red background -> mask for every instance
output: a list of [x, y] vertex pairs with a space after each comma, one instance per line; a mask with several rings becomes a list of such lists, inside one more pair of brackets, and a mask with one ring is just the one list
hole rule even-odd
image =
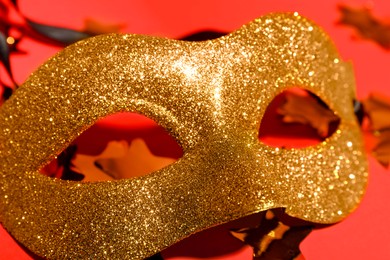
[[[358, 39], [351, 28], [335, 25], [340, 16], [336, 5], [342, 3], [358, 7], [369, 6], [375, 15], [386, 20], [390, 15], [390, 2], [385, 0], [363, 1], [358, 0], [344, 1], [329, 0], [325, 1], [301, 0], [242, 0], [238, 1], [214, 0], [183, 1], [177, 0], [135, 0], [131, 1], [111, 0], [98, 0], [94, 1], [78, 0], [59, 1], [39, 0], [20, 0], [20, 9], [28, 18], [47, 24], [82, 29], [85, 18], [93, 18], [102, 22], [124, 24], [123, 32], [172, 37], [180, 37], [196, 30], [207, 29], [215, 29], [231, 31], [257, 17], [269, 12], [282, 11], [297, 12], [313, 20], [328, 32], [338, 48], [344, 60], [350, 60], [354, 64], [357, 83], [357, 92], [360, 99], [366, 97], [370, 92], [377, 91], [387, 94], [387, 88], [390, 84], [389, 70], [390, 66], [390, 52], [369, 41]], [[390, 225], [387, 221], [390, 217], [390, 208], [388, 200], [390, 196], [390, 172], [382, 168], [377, 162], [370, 158], [370, 174], [367, 192], [359, 208], [344, 221], [336, 225], [312, 232], [302, 244], [301, 249], [306, 259], [324, 260], [333, 259], [390, 259]], [[60, 49], [26, 38], [20, 44], [21, 48], [29, 53], [12, 55], [12, 65], [17, 82], [23, 82], [34, 69]], [[30, 259], [0, 226], [0, 259]], [[250, 248], [244, 247], [228, 255], [215, 256], [211, 259], [251, 259]], [[198, 251], [207, 250], [204, 245], [194, 244], [191, 250]], [[175, 257], [167, 259], [198, 259], [194, 257]], [[213, 241], [217, 247], [218, 241]]]

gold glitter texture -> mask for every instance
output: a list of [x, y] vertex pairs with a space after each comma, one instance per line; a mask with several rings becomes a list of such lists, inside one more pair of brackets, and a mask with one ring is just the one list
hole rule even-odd
[[[278, 207], [285, 207], [287, 214], [314, 222], [329, 223], [339, 221], [353, 211], [361, 199], [366, 185], [367, 167], [360, 134], [352, 108], [355, 86], [351, 65], [342, 61], [332, 43], [323, 31], [311, 22], [295, 14], [273, 14], [259, 18], [224, 38], [201, 42], [187, 42], [137, 35], [107, 35], [91, 38], [68, 47], [42, 65], [2, 107], [0, 113], [0, 221], [15, 238], [34, 252], [49, 259], [109, 258], [114, 259], [137, 259], [147, 257], [200, 230], [257, 212]], [[38, 169], [47, 163], [88, 127], [101, 118], [120, 111], [131, 111], [143, 114], [153, 119], [168, 130], [183, 148], [185, 154], [179, 161], [147, 176], [117, 181], [82, 183], [52, 179], [38, 173]], [[303, 149], [283, 149], [266, 146], [257, 140], [261, 118], [272, 99], [284, 89], [300, 86], [318, 95], [341, 119], [338, 130], [329, 138], [316, 146]]]

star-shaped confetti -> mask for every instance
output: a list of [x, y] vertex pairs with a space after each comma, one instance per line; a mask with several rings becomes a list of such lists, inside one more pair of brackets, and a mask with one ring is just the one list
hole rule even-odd
[[390, 50], [390, 21], [385, 21], [384, 19], [380, 19], [374, 16], [369, 8], [354, 8], [340, 4], [339, 9], [341, 13], [341, 17], [338, 23], [349, 26], [354, 28], [360, 36], [362, 38], [374, 41], [375, 42], [385, 49]]
[[306, 92], [294, 92], [290, 91], [285, 93], [285, 102], [277, 109], [277, 113], [281, 115], [283, 122], [288, 123], [298, 123], [305, 124], [309, 125], [315, 129], [320, 137], [324, 138], [330, 135], [330, 124], [339, 122], [339, 118], [328, 108], [321, 103], [314, 97]]
[[255, 260], [274, 260], [278, 259], [283, 260], [292, 260], [301, 257], [299, 246], [301, 242], [311, 231], [312, 227], [307, 225], [291, 226], [286, 225], [279, 220], [275, 215], [271, 209], [262, 213], [259, 226], [230, 231], [232, 235], [247, 244], [253, 247], [253, 255]]
[[157, 156], [152, 153], [143, 139], [133, 139], [130, 144], [126, 141], [112, 141], [108, 143], [106, 148], [100, 155], [94, 156], [77, 154], [73, 163], [76, 168], [85, 175], [84, 181], [108, 180], [130, 178], [138, 176], [142, 176], [162, 168], [175, 162], [176, 160], [172, 158]]
[[369, 119], [369, 123], [368, 130], [373, 134], [374, 138], [374, 144], [372, 148], [372, 154], [382, 166], [388, 167], [390, 163], [390, 98], [386, 96], [381, 93], [371, 93], [368, 98], [362, 101], [364, 108], [364, 110]]

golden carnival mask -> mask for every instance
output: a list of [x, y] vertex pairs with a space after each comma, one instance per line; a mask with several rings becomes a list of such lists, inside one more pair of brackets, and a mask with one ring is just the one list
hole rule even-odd
[[[17, 240], [39, 255], [52, 259], [96, 258], [135, 259], [147, 257], [198, 231], [254, 213], [282, 206], [289, 215], [313, 222], [330, 223], [339, 221], [355, 209], [364, 192], [367, 176], [367, 168], [359, 129], [353, 112], [354, 80], [350, 64], [342, 62], [335, 48], [324, 32], [311, 22], [297, 15], [273, 14], [258, 19], [227, 36], [205, 42], [188, 42], [137, 35], [106, 35], [88, 39], [68, 47], [42, 65], [0, 109], [0, 221]], [[175, 163], [143, 177], [113, 181], [84, 183], [54, 179], [41, 175], [38, 170], [54, 158], [88, 127], [101, 118], [120, 111], [138, 112], [155, 120], [172, 134], [183, 149], [185, 155]], [[258, 131], [261, 119], [268, 105], [276, 95], [292, 86], [300, 86], [318, 95], [341, 119], [338, 129], [332, 136], [316, 146], [300, 149], [282, 149], [268, 146], [258, 141]]]

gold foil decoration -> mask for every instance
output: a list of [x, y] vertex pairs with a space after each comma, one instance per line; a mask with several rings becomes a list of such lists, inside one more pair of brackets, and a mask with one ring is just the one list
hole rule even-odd
[[366, 7], [354, 8], [350, 6], [344, 5], [339, 5], [338, 8], [340, 12], [341, 16], [337, 24], [345, 25], [351, 27], [356, 31], [358, 36], [363, 39], [369, 40], [376, 43], [380, 46], [386, 50], [390, 50], [390, 25], [388, 21], [373, 14], [371, 9]]
[[362, 101], [364, 110], [368, 118], [367, 123], [366, 130], [372, 135], [368, 135], [372, 142], [366, 142], [369, 144], [368, 149], [371, 153], [374, 158], [384, 167], [388, 168], [390, 163], [390, 98], [382, 93], [378, 93], [374, 92], [369, 95], [366, 99]]
[[299, 247], [303, 239], [312, 231], [313, 227], [308, 224], [302, 225], [289, 226], [279, 220], [271, 210], [260, 212], [260, 222], [258, 226], [254, 227], [250, 227], [233, 230], [230, 231], [233, 236], [253, 248], [253, 260], [291, 260], [298, 259], [301, 255]]
[[[198, 231], [254, 213], [282, 206], [289, 215], [313, 222], [332, 223], [341, 220], [356, 208], [364, 192], [367, 178], [367, 167], [359, 129], [352, 108], [355, 84], [351, 65], [342, 61], [332, 43], [323, 31], [311, 22], [296, 14], [271, 14], [255, 20], [229, 35], [213, 40], [201, 42], [188, 42], [137, 35], [104, 35], [81, 41], [65, 49], [50, 59], [31, 75], [28, 79], [0, 109], [0, 221], [17, 240], [34, 252], [49, 259], [140, 259], [149, 256]], [[183, 148], [184, 156], [170, 166], [142, 177], [112, 181], [83, 183], [53, 179], [39, 174], [38, 170], [68, 146], [76, 137], [100, 118], [121, 111], [138, 112], [151, 118], [167, 129]], [[302, 149], [285, 149], [270, 147], [258, 141], [258, 128], [267, 106], [276, 95], [293, 86], [300, 86], [318, 95], [341, 119], [338, 130], [329, 138], [315, 146]]]
[[327, 137], [331, 135], [331, 124], [336, 124], [339, 119], [333, 112], [321, 104], [313, 97], [307, 93], [299, 93], [289, 92], [286, 93], [284, 102], [277, 108], [277, 113], [282, 116], [283, 123], [292, 123], [308, 125], [315, 129], [318, 136], [323, 138]]
[[148, 146], [142, 138], [135, 138], [129, 144], [126, 140], [118, 141], [110, 141], [102, 152], [98, 155], [93, 155], [77, 154], [72, 162], [72, 163], [77, 170], [86, 177], [82, 181], [115, 180], [143, 176], [154, 171], [158, 170], [175, 162], [176, 160], [172, 158], [154, 155], [150, 150]]

